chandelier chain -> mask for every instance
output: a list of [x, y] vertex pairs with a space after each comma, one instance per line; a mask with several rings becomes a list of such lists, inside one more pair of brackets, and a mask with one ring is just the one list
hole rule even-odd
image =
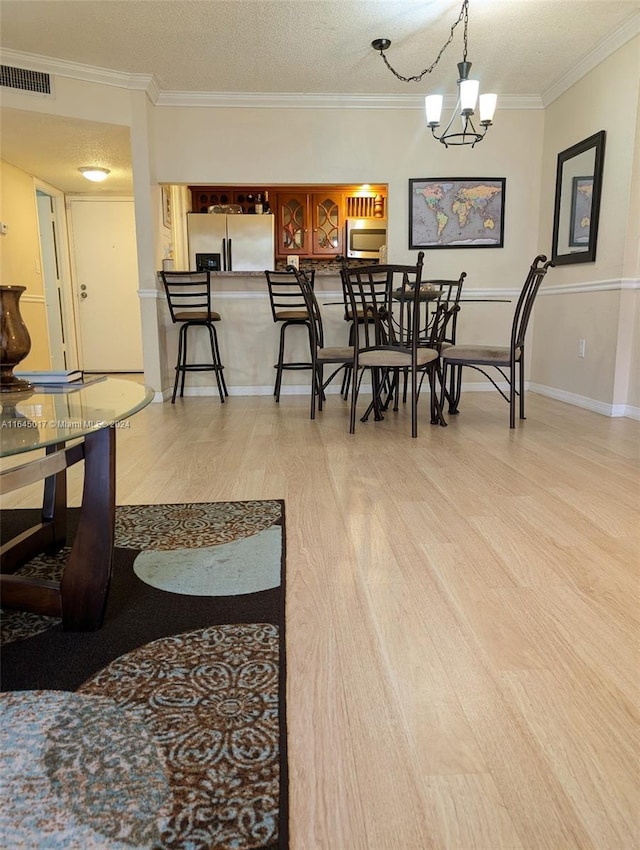
[[452, 41], [454, 37], [455, 29], [461, 21], [464, 21], [464, 53], [463, 58], [465, 62], [467, 58], [467, 37], [468, 15], [468, 6], [469, 0], [463, 0], [462, 6], [458, 18], [451, 27], [450, 36], [440, 50], [432, 64], [416, 75], [405, 77], [395, 70], [389, 62], [383, 50], [381, 48], [380, 53], [387, 68], [400, 80], [404, 82], [420, 82], [426, 74], [431, 73], [437, 65], [446, 49]]

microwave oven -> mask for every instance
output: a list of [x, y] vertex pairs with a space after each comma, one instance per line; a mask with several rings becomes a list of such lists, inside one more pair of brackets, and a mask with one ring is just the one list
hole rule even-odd
[[380, 247], [387, 244], [387, 219], [377, 219], [349, 218], [346, 223], [346, 257], [351, 258], [367, 258], [378, 259]]

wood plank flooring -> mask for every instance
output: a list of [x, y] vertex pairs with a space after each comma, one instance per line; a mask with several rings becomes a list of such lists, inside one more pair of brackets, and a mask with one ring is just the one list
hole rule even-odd
[[[117, 487], [120, 504], [283, 498], [286, 504], [287, 550], [288, 706], [292, 850], [636, 850], [640, 845], [640, 803], [638, 714], [640, 582], [640, 422], [611, 419], [529, 393], [526, 422], [510, 432], [507, 407], [495, 393], [467, 393], [447, 429], [430, 426], [424, 404], [417, 440], [411, 440], [409, 410], [364, 424], [349, 436], [347, 404], [331, 395], [324, 412], [310, 422], [307, 398], [284, 396], [278, 406], [271, 397], [196, 398], [149, 406], [118, 431]], [[38, 486], [4, 497], [3, 506], [39, 504]], [[71, 497], [79, 502], [79, 473], [71, 472]]]

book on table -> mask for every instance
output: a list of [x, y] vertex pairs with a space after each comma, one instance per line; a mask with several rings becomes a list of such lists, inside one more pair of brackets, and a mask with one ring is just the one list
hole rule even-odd
[[82, 370], [44, 370], [42, 371], [14, 371], [15, 376], [29, 381], [32, 383], [42, 385], [47, 384], [65, 384], [84, 380]]

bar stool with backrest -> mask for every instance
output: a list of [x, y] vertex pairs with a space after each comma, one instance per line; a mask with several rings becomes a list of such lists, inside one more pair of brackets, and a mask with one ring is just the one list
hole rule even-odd
[[[272, 313], [273, 321], [280, 324], [280, 332], [278, 358], [276, 366], [276, 377], [274, 389], [275, 400], [279, 403], [283, 370], [312, 370], [311, 354], [312, 342], [310, 321], [305, 300], [295, 273], [295, 268], [288, 271], [273, 271], [265, 270]], [[309, 339], [310, 361], [285, 361], [285, 339], [287, 328], [296, 327], [305, 327]], [[305, 272], [308, 283], [313, 290], [315, 278], [315, 270], [310, 270]]]
[[[211, 280], [209, 271], [162, 271], [161, 275], [173, 324], [180, 324], [178, 343], [178, 355], [173, 392], [171, 402], [175, 403], [178, 384], [180, 380], [180, 397], [183, 397], [186, 372], [191, 371], [214, 371], [221, 401], [223, 404], [228, 393], [223, 373], [224, 366], [221, 361], [217, 335], [214, 323], [221, 320], [221, 315], [211, 309]], [[188, 363], [188, 333], [192, 327], [202, 327], [207, 328], [211, 351], [211, 363]]]

